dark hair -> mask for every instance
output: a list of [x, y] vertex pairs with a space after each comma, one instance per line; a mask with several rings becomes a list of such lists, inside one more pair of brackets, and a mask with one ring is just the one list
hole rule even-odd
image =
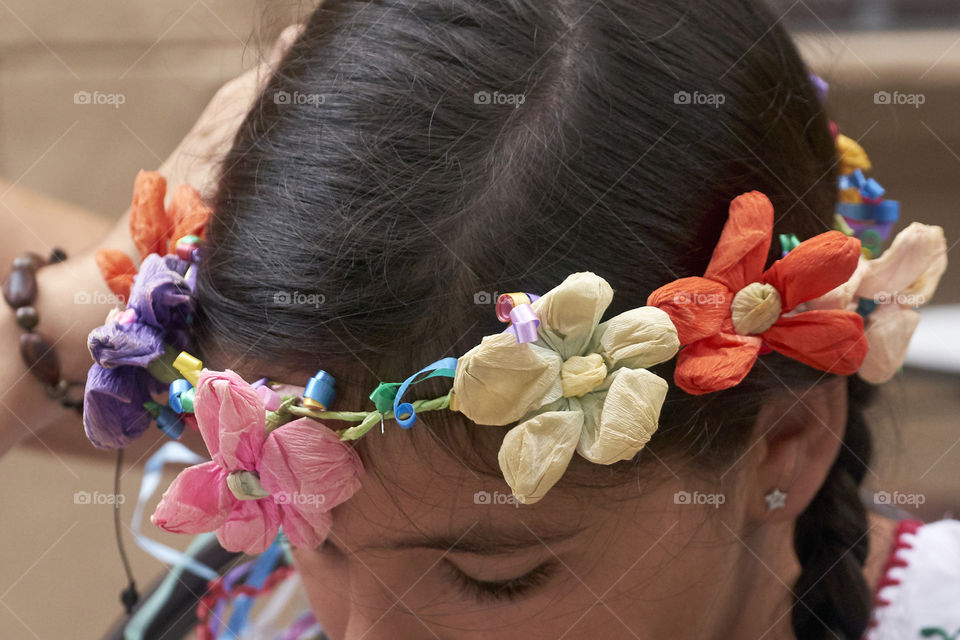
[[[753, 189], [767, 194], [776, 208], [775, 232], [808, 238], [830, 229], [836, 195], [835, 152], [827, 121], [795, 46], [760, 1], [516, 0], [328, 0], [315, 13], [246, 119], [225, 162], [198, 287], [197, 333], [200, 351], [255, 362], [264, 375], [323, 368], [337, 376], [343, 406], [368, 406], [365, 396], [380, 381], [398, 381], [443, 355], [459, 355], [501, 327], [492, 310], [493, 292], [549, 290], [574, 271], [593, 271], [608, 281], [616, 292], [606, 317], [643, 305], [650, 291], [678, 277], [703, 274], [735, 196]], [[843, 448], [819, 493], [797, 522], [795, 545], [802, 568], [792, 620], [798, 638], [861, 638], [869, 617], [869, 591], [861, 572], [867, 545], [865, 510], [857, 494], [871, 445], [862, 412], [871, 391], [857, 379], [849, 379], [849, 416]], [[733, 390], [694, 397], [671, 386], [658, 431], [646, 449], [660, 456], [678, 452], [700, 469], [728, 464], [747, 445], [760, 405], [773, 389], [810, 387], [825, 375], [771, 353]], [[432, 434], [453, 443], [504, 430], [457, 428], [455, 413], [430, 418]], [[286, 304], [284, 297], [311, 295], [317, 304]], [[445, 388], [426, 382], [413, 397]], [[655, 371], [672, 382], [671, 362]], [[612, 466], [635, 474], [630, 461]]]

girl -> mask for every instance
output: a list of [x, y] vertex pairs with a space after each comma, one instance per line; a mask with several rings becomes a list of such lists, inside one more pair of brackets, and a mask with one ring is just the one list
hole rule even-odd
[[[166, 529], [186, 531], [215, 512], [222, 542], [269, 543], [271, 527], [251, 530], [268, 511], [240, 511], [272, 494], [283, 522], [310, 605], [329, 638], [861, 638], [874, 616], [873, 637], [949, 637], [960, 625], [955, 608], [924, 606], [958, 590], [957, 563], [944, 569], [934, 590], [929, 573], [895, 584], [887, 570], [914, 537], [916, 557], [958, 558], [960, 529], [954, 522], [907, 526], [868, 511], [858, 491], [870, 464], [871, 436], [863, 415], [876, 389], [856, 374], [867, 345], [847, 324], [782, 342], [774, 330], [739, 331], [731, 343], [701, 335], [710, 308], [729, 314], [731, 298], [792, 247], [770, 238], [813, 239], [833, 229], [839, 171], [835, 137], [804, 63], [781, 25], [759, 2], [434, 0], [388, 2], [330, 1], [316, 11], [249, 112], [222, 166], [196, 278], [190, 349], [213, 374], [194, 379], [199, 427], [233, 495], [198, 505], [181, 484], [167, 494], [153, 521]], [[603, 457], [604, 433], [573, 432], [579, 456], [560, 442], [556, 425], [538, 433], [539, 405], [508, 420], [486, 419], [523, 394], [512, 368], [485, 378], [484, 367], [506, 356], [477, 349], [504, 329], [492, 303], [512, 291], [538, 292], [539, 345], [575, 338], [604, 319], [644, 307], [664, 354], [619, 372], [637, 402], [621, 419], [635, 455]], [[268, 379], [302, 387], [335, 378], [337, 410], [364, 408], [378, 384], [405, 381], [424, 364], [457, 357], [453, 398], [441, 374], [405, 390], [408, 401], [445, 397], [440, 410], [421, 409], [409, 430], [398, 410], [336, 456], [338, 465], [367, 471], [354, 487], [345, 471], [335, 499], [312, 512], [268, 486], [271, 451], [292, 470], [331, 463], [278, 440], [289, 425], [278, 426], [253, 455], [259, 473], [243, 475], [223, 457], [240, 454], [224, 435], [253, 402], [242, 380]], [[759, 297], [776, 294], [775, 320], [788, 285], [816, 271], [822, 295], [854, 277], [844, 237], [821, 258], [850, 266], [834, 284], [816, 268], [821, 254], [793, 247], [808, 260]], [[560, 347], [565, 386], [593, 374]], [[717, 266], [735, 235], [747, 257], [724, 271]], [[681, 279], [705, 275], [728, 288], [706, 290]], [[835, 339], [826, 365], [807, 345]], [[897, 588], [918, 593], [908, 605], [896, 601]], [[730, 275], [750, 261], [756, 276]]]

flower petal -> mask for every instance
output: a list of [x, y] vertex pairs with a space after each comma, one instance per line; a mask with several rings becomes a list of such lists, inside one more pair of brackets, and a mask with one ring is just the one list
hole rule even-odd
[[669, 315], [676, 328], [680, 344], [687, 345], [720, 332], [723, 319], [730, 316], [730, 305], [733, 295], [726, 285], [716, 281], [698, 277], [688, 277], [679, 279], [654, 291], [648, 298], [647, 304], [661, 309]]
[[776, 261], [763, 275], [763, 282], [771, 284], [780, 294], [783, 312], [788, 312], [801, 303], [822, 296], [849, 280], [857, 268], [861, 253], [860, 240], [837, 231], [828, 231], [803, 242], [781, 259]]
[[869, 268], [857, 293], [862, 297], [873, 298], [885, 293], [889, 298], [896, 294], [905, 294], [916, 298], [919, 304], [926, 303], [933, 294], [947, 265], [947, 249], [945, 235], [941, 227], [914, 222], [898, 234], [889, 247], [879, 258], [869, 261]]
[[855, 312], [836, 310], [814, 310], [800, 313], [794, 316], [783, 317], [762, 335], [763, 340], [772, 348], [785, 355], [817, 369], [842, 375], [851, 375], [860, 368], [868, 351], [869, 345], [863, 331], [863, 318]]
[[282, 507], [284, 513], [292, 511], [299, 512], [301, 520], [318, 528], [318, 535], [329, 527], [328, 519], [318, 515], [334, 508], [347, 500], [360, 488], [363, 466], [359, 456], [349, 444], [342, 442], [336, 433], [310, 418], [301, 418], [272, 431], [264, 444], [259, 470], [261, 484]]
[[852, 311], [856, 311], [859, 299], [858, 292], [864, 276], [869, 268], [869, 261], [862, 254], [858, 259], [858, 266], [849, 279], [832, 290], [814, 299], [807, 301], [807, 308], [820, 310], [837, 309]]
[[255, 554], [264, 552], [278, 535], [280, 524], [280, 507], [267, 497], [259, 500], [237, 500], [227, 519], [216, 531], [217, 537], [222, 547], [228, 551]]
[[84, 429], [89, 440], [98, 448], [113, 449], [122, 448], [141, 435], [150, 427], [152, 417], [143, 406], [150, 399], [150, 376], [145, 369], [131, 366], [106, 368], [94, 363], [89, 370], [84, 394], [83, 417]]
[[728, 217], [704, 277], [724, 284], [729, 290], [735, 292], [760, 278], [769, 253], [773, 225], [774, 213], [772, 204], [766, 195], [757, 190], [740, 195], [731, 202]]
[[166, 215], [164, 204], [166, 180], [159, 172], [142, 170], [136, 175], [130, 218], [130, 230], [133, 241], [143, 260], [150, 254], [165, 254], [166, 242], [172, 226]]
[[241, 377], [231, 370], [221, 372], [204, 370], [199, 374], [198, 385], [194, 401], [195, 414], [200, 432], [213, 460], [229, 471], [244, 470], [255, 470], [259, 462], [265, 436], [265, 410], [262, 399]]
[[613, 372], [603, 384], [606, 389], [596, 390], [584, 396], [580, 400], [584, 416], [584, 424], [577, 450], [583, 457], [595, 463], [609, 465], [621, 460], [631, 459], [648, 441], [657, 428], [661, 408], [668, 389], [667, 381], [644, 369], [621, 368]]
[[280, 505], [281, 524], [285, 534], [293, 546], [305, 549], [313, 549], [319, 547], [326, 539], [332, 524], [332, 516], [330, 512], [318, 510], [290, 509], [288, 505]]
[[167, 213], [173, 224], [173, 229], [171, 234], [167, 252], [171, 254], [175, 253], [177, 241], [185, 235], [195, 235], [203, 238], [205, 227], [213, 212], [203, 201], [198, 191], [189, 185], [183, 184], [176, 188], [171, 198], [169, 209]]
[[213, 531], [225, 523], [233, 507], [239, 502], [226, 486], [226, 472], [217, 464], [211, 461], [189, 467], [180, 472], [165, 492], [150, 521], [163, 530], [175, 533], [197, 534]]
[[561, 478], [571, 459], [580, 437], [584, 417], [580, 411], [559, 410], [541, 413], [521, 423], [509, 431], [504, 438], [498, 454], [499, 465], [506, 481], [519, 502], [529, 504], [539, 501], [554, 484]]
[[637, 368], [646, 368], [672, 359], [676, 354], [680, 346], [676, 328], [667, 312], [652, 306], [633, 308], [598, 325], [588, 350], [602, 355], [611, 371], [620, 367]]
[[511, 332], [484, 336], [479, 343], [458, 359], [453, 385], [459, 404], [458, 410], [476, 423], [486, 425], [504, 425], [516, 421], [529, 412], [562, 397], [560, 373], [563, 360], [556, 352], [533, 343], [519, 343]]
[[137, 269], [130, 257], [121, 250], [111, 249], [100, 249], [95, 254], [95, 261], [103, 277], [112, 293], [121, 298], [124, 302], [129, 299], [130, 291]]
[[584, 351], [601, 317], [613, 298], [613, 290], [603, 278], [591, 272], [578, 272], [570, 275], [559, 285], [548, 292], [531, 304], [540, 321], [539, 330], [540, 340], [564, 359], [577, 355], [584, 355]]
[[129, 366], [145, 367], [153, 360], [164, 353], [163, 339], [160, 331], [154, 327], [136, 322], [127, 324], [113, 322], [96, 328], [88, 335], [87, 346], [94, 360], [103, 367]]
[[175, 269], [181, 261], [175, 258], [169, 260], [164, 256], [152, 254], [143, 259], [130, 292], [129, 306], [137, 312], [138, 322], [152, 326], [163, 331], [166, 341], [174, 344], [180, 348], [185, 348], [189, 342], [188, 319], [193, 307], [189, 286], [183, 276]]
[[881, 305], [867, 317], [865, 334], [870, 346], [869, 350], [858, 372], [861, 378], [872, 384], [881, 384], [890, 380], [904, 363], [911, 338], [920, 319], [920, 314], [912, 309], [902, 308], [896, 305]]
[[753, 336], [742, 336], [730, 333], [721, 333], [691, 344], [681, 350], [678, 356], [674, 376], [675, 384], [688, 393], [698, 395], [726, 389], [739, 384], [751, 370], [756, 359], [762, 342], [760, 338]]

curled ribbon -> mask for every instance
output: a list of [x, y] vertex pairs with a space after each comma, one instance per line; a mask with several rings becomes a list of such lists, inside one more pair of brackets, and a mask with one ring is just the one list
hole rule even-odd
[[496, 312], [498, 319], [502, 322], [511, 322], [504, 332], [509, 332], [515, 335], [519, 343], [528, 343], [535, 342], [538, 338], [538, 329], [540, 321], [532, 306], [532, 302], [538, 300], [540, 296], [521, 292], [501, 294], [496, 302]]

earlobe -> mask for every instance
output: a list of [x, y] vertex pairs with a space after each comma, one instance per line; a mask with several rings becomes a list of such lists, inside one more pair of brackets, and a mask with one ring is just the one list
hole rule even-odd
[[845, 377], [835, 377], [807, 389], [793, 390], [785, 389], [765, 403], [758, 415], [754, 432], [756, 454], [753, 458], [755, 466], [752, 485], [748, 492], [750, 502], [749, 515], [756, 520], [769, 523], [793, 520], [801, 514], [819, 490], [838, 454], [845, 432], [847, 408], [847, 381]]

